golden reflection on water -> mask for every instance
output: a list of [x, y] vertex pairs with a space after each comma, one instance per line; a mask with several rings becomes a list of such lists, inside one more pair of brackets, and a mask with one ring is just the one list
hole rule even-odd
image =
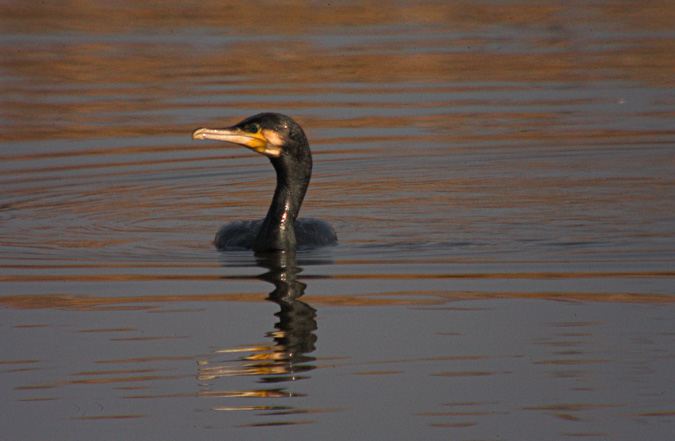
[[[312, 304], [324, 306], [441, 306], [445, 304], [463, 300], [498, 299], [530, 299], [593, 302], [641, 303], [671, 303], [675, 301], [672, 295], [608, 292], [577, 292], [573, 293], [563, 292], [491, 292], [487, 293], [473, 292], [425, 291], [384, 291], [372, 294], [308, 296], [304, 299]], [[27, 309], [49, 309], [53, 308], [77, 310], [149, 310], [163, 307], [175, 302], [260, 302], [264, 300], [259, 293], [243, 293], [239, 294], [217, 294], [211, 295], [189, 294], [185, 295], [117, 297], [75, 296], [52, 294], [5, 296], [0, 297], [0, 303], [10, 308]]]
[[[0, 64], [16, 79], [2, 87], [22, 94], [24, 99], [6, 98], [2, 108], [8, 120], [1, 130], [2, 139], [36, 139], [189, 133], [193, 123], [171, 121], [158, 116], [144, 116], [142, 124], [133, 116], [137, 113], [181, 108], [171, 98], [189, 96], [205, 99], [214, 91], [198, 89], [200, 85], [234, 84], [246, 86], [237, 95], [266, 94], [286, 95], [330, 93], [335, 83], [354, 82], [372, 84], [376, 94], [380, 85], [401, 83], [464, 82], [486, 81], [494, 83], [590, 81], [636, 79], [655, 85], [672, 85], [674, 40], [646, 37], [637, 44], [613, 44], [602, 39], [586, 41], [595, 22], [615, 23], [637, 33], [658, 29], [673, 13], [668, 2], [648, 1], [632, 7], [597, 4], [583, 13], [565, 5], [446, 5], [386, 4], [362, 1], [340, 6], [301, 1], [281, 5], [274, 2], [253, 3], [244, 8], [212, 2], [167, 1], [159, 18], [156, 11], [131, 2], [118, 1], [104, 7], [100, 2], [78, 1], [75, 6], [68, 3], [35, 7], [19, 2], [3, 5], [2, 28], [13, 35], [45, 35], [62, 32], [88, 36], [67, 42], [24, 39], [0, 50]], [[395, 34], [403, 37], [380, 44], [376, 51], [356, 40], [334, 45], [330, 41], [357, 24], [364, 26], [392, 26]], [[489, 35], [495, 22], [505, 27], [529, 27], [534, 35], [509, 49], [510, 39], [503, 38], [504, 49], [496, 56]], [[118, 37], [150, 27], [163, 34], [168, 30], [177, 37], [145, 41], [141, 47], [132, 39], [126, 40]], [[489, 117], [531, 121], [555, 119], [555, 113], [525, 113], [521, 115], [489, 113]], [[479, 114], [456, 115], [456, 129], [489, 122]], [[390, 127], [388, 119], [373, 120], [366, 117], [345, 120], [348, 126]], [[260, 103], [224, 97], [229, 108], [260, 108]], [[505, 136], [551, 137], [552, 130], [500, 133]], [[212, 33], [194, 35], [194, 29], [217, 31], [228, 43], [214, 45]], [[412, 122], [435, 127], [444, 120], [416, 116]], [[284, 108], [307, 107], [310, 103], [289, 100], [276, 103]], [[336, 121], [312, 117], [312, 127], [330, 127]], [[224, 104], [198, 101], [190, 105], [217, 109]], [[429, 38], [408, 38], [418, 27], [426, 30]], [[617, 136], [602, 130], [594, 130], [587, 136]], [[87, 99], [62, 99], [65, 85], [67, 92]], [[386, 38], [387, 27], [369, 31]], [[264, 30], [259, 28], [261, 17], [276, 17], [266, 21]], [[451, 106], [463, 103], [445, 102], [433, 106]], [[426, 86], [433, 92], [448, 86]], [[644, 134], [625, 130], [624, 136]], [[301, 35], [317, 37], [303, 41]]]

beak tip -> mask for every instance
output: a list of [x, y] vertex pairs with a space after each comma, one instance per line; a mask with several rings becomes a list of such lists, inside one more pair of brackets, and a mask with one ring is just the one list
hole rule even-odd
[[195, 130], [194, 130], [192, 134], [192, 139], [195, 140], [201, 140], [205, 139], [204, 133], [204, 129], [203, 128], [199, 128]]

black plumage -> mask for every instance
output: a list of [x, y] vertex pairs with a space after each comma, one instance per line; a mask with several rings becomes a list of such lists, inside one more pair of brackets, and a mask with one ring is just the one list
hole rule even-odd
[[294, 251], [299, 247], [317, 247], [331, 244], [337, 242], [337, 235], [329, 223], [316, 219], [297, 219], [312, 174], [312, 158], [308, 141], [302, 128], [290, 117], [276, 113], [262, 113], [246, 119], [231, 127], [220, 129], [198, 129], [193, 132], [193, 139], [210, 139], [240, 144], [268, 157], [276, 172], [277, 183], [273, 199], [265, 219], [253, 221], [239, 221], [224, 225], [217, 233], [214, 243], [218, 249], [252, 249], [256, 252], [277, 251]]

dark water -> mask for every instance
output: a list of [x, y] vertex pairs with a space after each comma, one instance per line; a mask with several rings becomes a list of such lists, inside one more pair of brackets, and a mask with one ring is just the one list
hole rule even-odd
[[[0, 6], [0, 137], [0, 429], [5, 440], [104, 439], [402, 439], [513, 440], [536, 439], [670, 439], [675, 421], [674, 305], [675, 211], [674, 34], [669, 2], [518, 5], [496, 2], [449, 5], [416, 2], [280, 3], [165, 2], [151, 5], [83, 1], [59, 3], [8, 2]], [[245, 149], [189, 139], [196, 126], [227, 126], [262, 110], [292, 114], [305, 128], [314, 152], [314, 177], [301, 215], [327, 219], [339, 231], [339, 246], [299, 252], [295, 259], [268, 262], [247, 252], [216, 252], [210, 243], [217, 228], [225, 221], [263, 217], [275, 180], [267, 160]]]

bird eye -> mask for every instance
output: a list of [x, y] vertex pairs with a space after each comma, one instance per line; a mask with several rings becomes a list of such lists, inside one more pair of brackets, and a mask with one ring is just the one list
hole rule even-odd
[[258, 133], [260, 130], [260, 128], [258, 124], [252, 123], [254, 124], [250, 124], [243, 127], [243, 130], [250, 133]]

